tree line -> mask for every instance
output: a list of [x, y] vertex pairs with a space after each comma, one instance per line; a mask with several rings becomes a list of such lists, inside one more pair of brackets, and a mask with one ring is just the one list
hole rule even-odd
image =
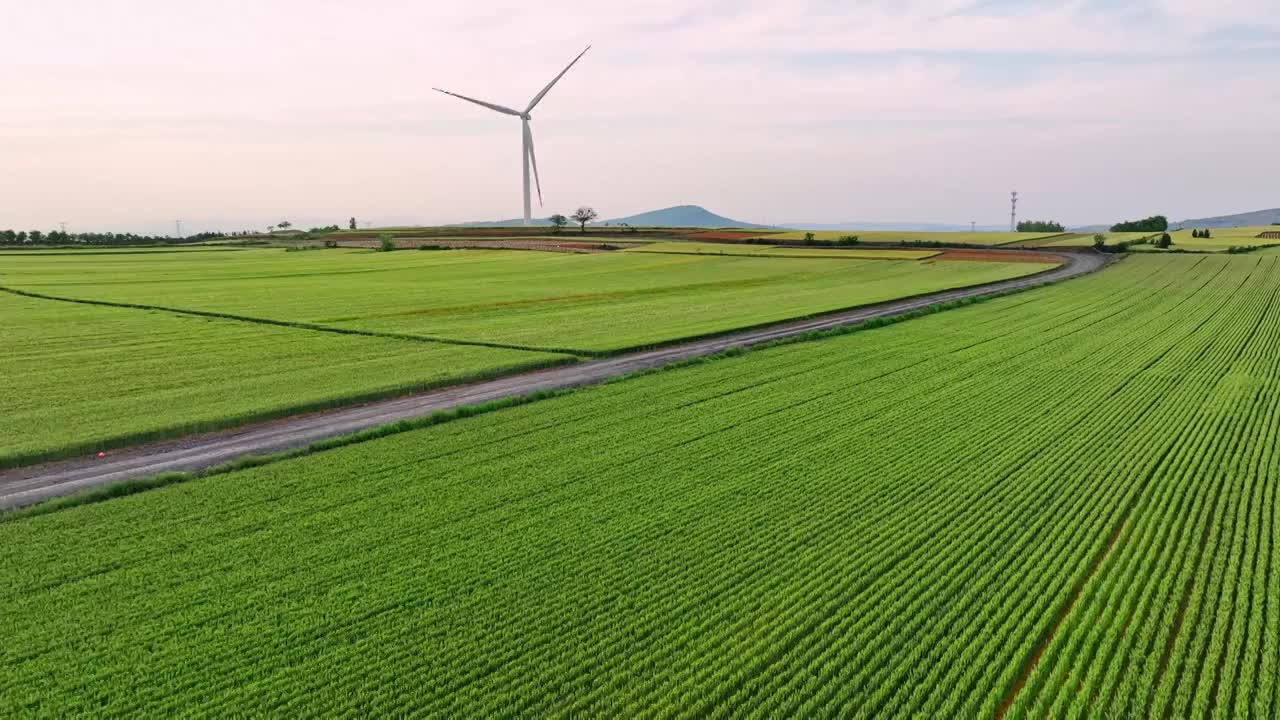
[[1135, 221], [1127, 221], [1115, 224], [1109, 229], [1113, 232], [1163, 232], [1168, 230], [1169, 223], [1166, 217], [1162, 215], [1155, 215], [1144, 219]]
[[194, 234], [181, 238], [162, 236], [141, 235], [132, 233], [86, 232], [71, 233], [58, 230], [45, 232], [38, 230], [22, 231], [0, 230], [0, 245], [72, 245], [76, 244], [102, 246], [194, 243], [227, 237], [226, 233], [216, 232], [207, 232]]
[[1053, 221], [1025, 220], [1017, 223], [1016, 228], [1018, 232], [1065, 232], [1065, 227], [1060, 223]]

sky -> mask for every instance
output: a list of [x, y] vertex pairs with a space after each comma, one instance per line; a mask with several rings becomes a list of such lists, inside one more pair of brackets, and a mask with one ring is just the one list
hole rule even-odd
[[1280, 19], [1273, 0], [773, 0], [590, 2], [240, 0], [0, 0], [0, 227], [169, 233], [180, 217], [184, 231], [259, 229], [286, 219], [297, 225], [441, 223], [520, 216], [520, 121], [435, 92], [433, 86], [521, 108], [588, 43], [593, 47], [532, 112], [532, 125], [545, 202], [541, 215], [589, 204], [609, 218], [676, 204], [698, 204], [739, 220], [762, 223], [900, 221], [996, 224], [1007, 222], [1009, 191], [1020, 192], [1019, 216], [1085, 225], [1161, 213], [1180, 219], [1280, 206]]

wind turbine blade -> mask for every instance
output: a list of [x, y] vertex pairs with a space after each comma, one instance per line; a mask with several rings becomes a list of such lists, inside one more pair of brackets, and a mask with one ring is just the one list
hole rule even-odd
[[544, 88], [532, 99], [525, 111], [525, 115], [531, 112], [534, 108], [551, 89], [586, 52], [591, 49], [590, 44]]
[[540, 184], [538, 173], [531, 129], [527, 121], [523, 123], [524, 134], [529, 155], [529, 159], [531, 163], [539, 202], [539, 208], [543, 207], [543, 201], [541, 193]]
[[487, 108], [505, 114], [516, 116], [521, 116], [521, 113], [513, 109], [472, 98], [438, 88], [433, 88], [434, 90]]

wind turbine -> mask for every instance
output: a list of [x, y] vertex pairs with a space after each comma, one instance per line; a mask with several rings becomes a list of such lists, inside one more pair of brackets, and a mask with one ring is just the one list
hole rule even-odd
[[530, 126], [531, 112], [550, 90], [591, 47], [590, 44], [539, 92], [535, 95], [523, 112], [506, 107], [462, 95], [438, 88], [432, 88], [439, 92], [473, 103], [500, 113], [521, 118], [522, 124], [523, 206], [523, 225], [531, 225], [530, 166], [532, 164], [534, 179], [538, 191], [539, 206], [542, 207], [542, 198], [536, 163], [533, 140]]

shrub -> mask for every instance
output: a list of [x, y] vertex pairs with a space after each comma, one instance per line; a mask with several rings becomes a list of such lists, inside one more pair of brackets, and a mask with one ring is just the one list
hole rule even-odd
[[838, 245], [849, 246], [861, 244], [858, 236], [852, 235], [847, 235], [839, 238], [837, 242]]
[[378, 252], [387, 252], [394, 251], [396, 247], [391, 235], [384, 233], [379, 238], [379, 243]]

